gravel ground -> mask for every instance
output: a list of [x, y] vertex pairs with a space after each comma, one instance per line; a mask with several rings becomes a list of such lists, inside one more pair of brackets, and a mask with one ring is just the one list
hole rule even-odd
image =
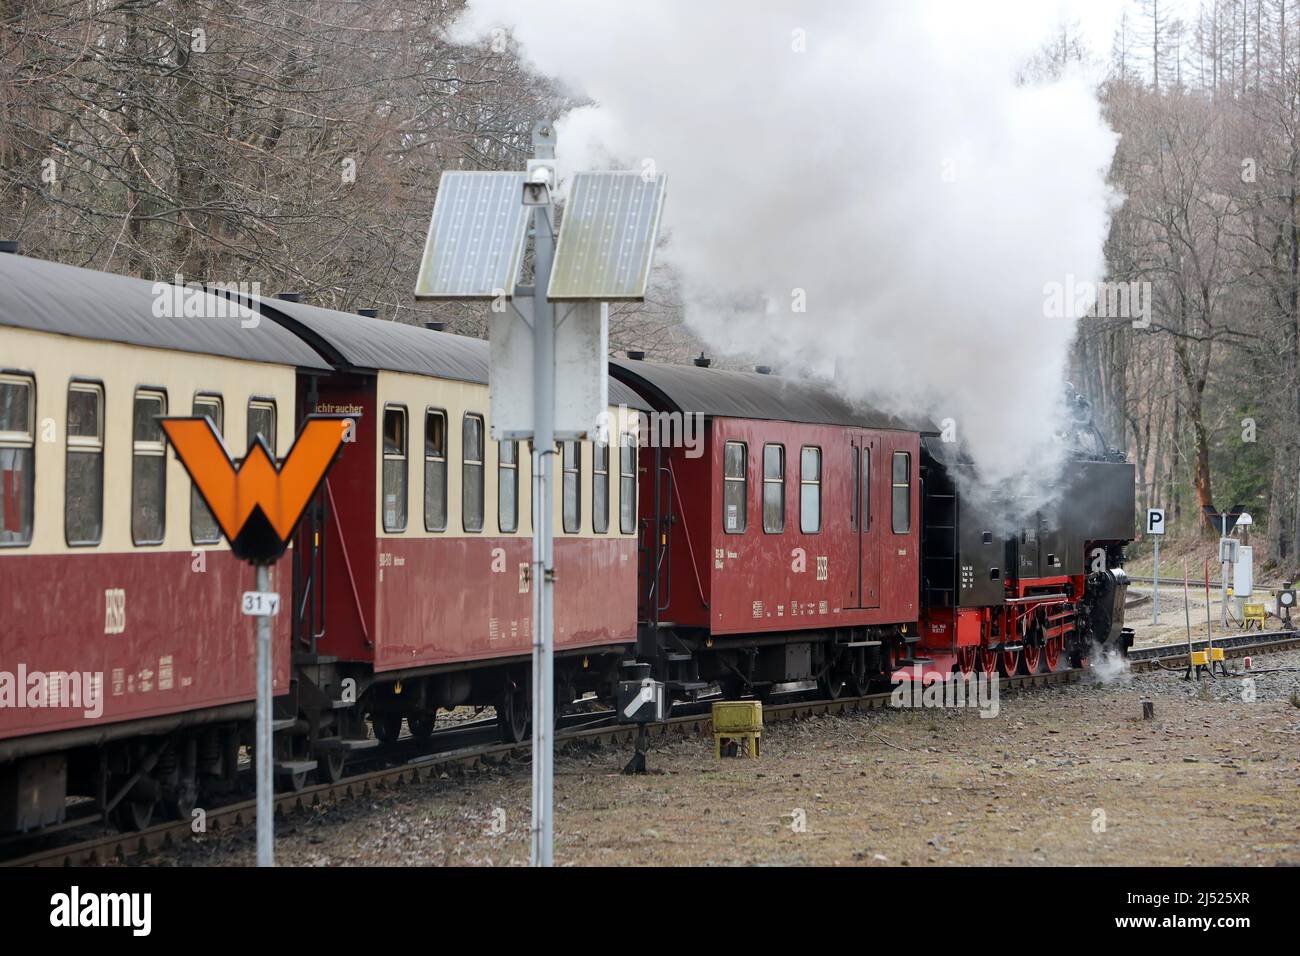
[[[873, 865], [1027, 864], [1300, 865], [1300, 711], [1291, 699], [1300, 693], [1300, 651], [1257, 658], [1253, 702], [1238, 678], [1188, 685], [1172, 673], [1119, 674], [1112, 680], [1003, 696], [999, 716], [986, 719], [973, 710], [884, 712], [771, 725], [765, 736], [762, 759], [714, 759], [711, 739], [690, 737], [657, 744], [650, 755], [651, 774], [628, 778], [618, 773], [628, 755], [620, 749], [568, 749], [556, 759], [556, 862], [563, 864], [608, 865], [844, 864]], [[291, 816], [278, 825], [277, 858], [282, 865], [521, 865], [527, 858], [531, 773], [526, 761], [457, 778], [446, 778]], [[214, 835], [149, 861], [161, 865], [251, 865], [255, 849], [249, 832]], [[1154, 701], [1155, 720], [1141, 721], [1141, 701]]]

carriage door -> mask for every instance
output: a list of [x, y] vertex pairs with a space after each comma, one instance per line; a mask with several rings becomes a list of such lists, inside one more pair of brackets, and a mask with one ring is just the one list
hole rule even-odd
[[868, 608], [879, 607], [879, 530], [881, 524], [877, 517], [879, 497], [876, 493], [879, 478], [877, 456], [879, 445], [877, 439], [859, 432], [851, 437], [851, 480], [853, 497], [850, 508], [850, 526], [856, 551], [856, 574], [851, 587], [851, 606]]

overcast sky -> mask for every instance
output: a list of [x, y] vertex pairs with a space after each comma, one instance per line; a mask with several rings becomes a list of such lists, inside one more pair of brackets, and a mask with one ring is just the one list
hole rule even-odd
[[1095, 54], [1104, 56], [1109, 53], [1122, 10], [1131, 4], [1134, 13], [1139, 8], [1135, 0], [1045, 0], [1045, 2], [1055, 2], [1061, 12], [1061, 20], [1077, 20], [1083, 30], [1089, 45]]

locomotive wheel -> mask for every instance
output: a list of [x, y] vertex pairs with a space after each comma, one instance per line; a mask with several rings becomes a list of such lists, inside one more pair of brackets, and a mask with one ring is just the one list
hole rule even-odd
[[973, 674], [977, 665], [978, 649], [974, 647], [960, 647], [957, 652], [957, 657], [954, 667], [954, 672], [959, 672], [964, 675], [969, 676]]
[[988, 679], [998, 672], [1000, 654], [982, 648], [978, 648], [978, 666]]
[[1001, 676], [1006, 677], [1015, 676], [1019, 671], [1021, 663], [1021, 650], [1013, 650], [1011, 651], [1003, 651], [998, 654], [998, 669]]
[[407, 718], [407, 724], [413, 736], [420, 739], [427, 739], [432, 736], [436, 719], [436, 713], [432, 713], [425, 716]]
[[[502, 694], [496, 706], [498, 725], [503, 743], [518, 743], [524, 740], [527, 734], [531, 714], [526, 692], [521, 688], [514, 690], [507, 688]], [[559, 709], [556, 708], [555, 714], [558, 722]]]
[[1042, 655], [1042, 646], [1031, 646], [1026, 644], [1022, 652], [1022, 659], [1024, 666], [1023, 673], [1030, 674], [1039, 672]]
[[1063, 640], [1060, 636], [1048, 640], [1043, 647], [1043, 661], [1042, 668], [1044, 672], [1054, 672], [1058, 669], [1063, 647]]
[[381, 714], [372, 716], [372, 722], [376, 738], [385, 744], [395, 742], [400, 735], [403, 717], [399, 714]]

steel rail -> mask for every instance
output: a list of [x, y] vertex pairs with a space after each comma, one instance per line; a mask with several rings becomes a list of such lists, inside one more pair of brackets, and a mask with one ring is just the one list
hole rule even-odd
[[[298, 791], [275, 794], [274, 805], [277, 816], [334, 802], [356, 798], [381, 789], [394, 789], [429, 781], [449, 771], [469, 773], [530, 755], [528, 743], [493, 744], [420, 754], [399, 765], [361, 772], [333, 784], [315, 784]], [[177, 847], [192, 838], [190, 820], [162, 823], [138, 832], [99, 835], [77, 843], [38, 851], [0, 864], [4, 866], [75, 866], [127, 860], [147, 853]], [[764, 704], [764, 723], [776, 723], [816, 716], [856, 713], [890, 707], [891, 691], [857, 697]], [[1214, 639], [1229, 658], [1300, 648], [1300, 631], [1273, 631]], [[625, 744], [631, 747], [638, 731], [634, 725], [584, 726], [557, 733], [557, 743]], [[256, 800], [246, 799], [207, 811], [205, 828], [211, 833], [254, 825]], [[999, 693], [1079, 682], [1087, 678], [1088, 668], [1000, 678]], [[1134, 649], [1128, 656], [1133, 671], [1152, 671], [1163, 665], [1187, 665], [1187, 644]], [[652, 739], [713, 733], [709, 713], [674, 716], [667, 721], [647, 728]], [[588, 724], [602, 715], [583, 714]], [[438, 733], [454, 733], [461, 728], [450, 727]]]

